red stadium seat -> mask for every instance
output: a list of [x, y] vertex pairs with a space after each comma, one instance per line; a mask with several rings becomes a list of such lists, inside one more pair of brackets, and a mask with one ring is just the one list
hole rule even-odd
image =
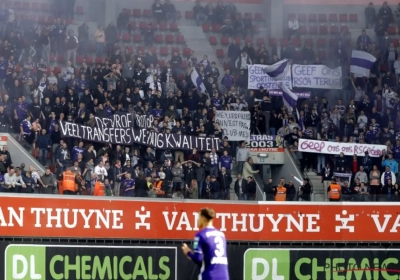
[[290, 13], [287, 15], [287, 19], [288, 21], [292, 18], [296, 16], [296, 14], [294, 13]]
[[143, 12], [143, 17], [150, 18], [152, 17], [152, 11], [149, 9], [144, 9]]
[[142, 31], [147, 29], [148, 27], [148, 23], [144, 21], [141, 21], [139, 24], [139, 29], [142, 30]]
[[220, 32], [221, 26], [218, 24], [213, 24], [212, 27], [212, 31], [216, 33]]
[[252, 20], [253, 18], [253, 14], [248, 12], [243, 14], [245, 15], [244, 16], [247, 18]]
[[322, 60], [326, 59], [326, 52], [321, 50], [321, 51], [318, 52], [317, 55], [318, 56], [320, 60]]
[[57, 62], [60, 63], [65, 63], [65, 57], [62, 55], [58, 55], [57, 58]]
[[338, 19], [337, 14], [329, 14], [329, 22], [330, 22], [334, 23], [338, 21]]
[[31, 8], [31, 3], [29, 2], [23, 2], [22, 4], [22, 8], [25, 9], [30, 10]]
[[128, 24], [129, 29], [131, 30], [135, 30], [137, 28], [136, 23], [136, 21], [130, 21]]
[[150, 24], [150, 28], [155, 31], [158, 29], [158, 23], [157, 22], [153, 22], [151, 23]]
[[314, 25], [310, 25], [312, 26], [309, 26], [309, 34], [313, 35], [317, 35], [318, 33], [318, 27]]
[[217, 45], [218, 44], [217, 39], [215, 36], [210, 36], [209, 39], [209, 43], [212, 45]]
[[183, 60], [181, 65], [181, 69], [183, 70], [187, 69], [188, 65], [188, 61], [187, 60]]
[[204, 33], [205, 32], [206, 33], [211, 31], [211, 26], [208, 24], [206, 23], [202, 25], [202, 29]]
[[158, 44], [160, 44], [164, 42], [164, 39], [162, 34], [156, 34], [154, 37], [154, 42]]
[[102, 57], [96, 57], [95, 62], [97, 64], [103, 64], [103, 61]]
[[166, 34], [165, 42], [168, 44], [173, 44], [174, 42], [174, 36], [172, 34], [168, 34], [167, 36]]
[[53, 63], [56, 61], [56, 58], [54, 54], [50, 54], [49, 59], [50, 57], [50, 62]]
[[339, 27], [337, 26], [331, 26], [330, 29], [330, 34], [332, 35], [339, 34]]
[[265, 42], [264, 38], [260, 37], [261, 38], [257, 38], [256, 43], [259, 47], [260, 46], [264, 44], [265, 44]]
[[163, 56], [168, 56], [169, 52], [168, 54], [168, 48], [166, 47], [161, 47], [160, 50], [160, 55]]
[[[78, 55], [77, 58], [77, 64], [82, 64], [84, 59], [82, 55]], [[79, 69], [77, 68], [75, 69], [78, 70], [79, 73]]]
[[179, 30], [178, 25], [175, 23], [171, 23], [169, 27], [169, 30], [172, 32], [178, 32]]
[[325, 14], [318, 14], [318, 22], [323, 23], [327, 22], [327, 15]]
[[130, 42], [132, 39], [130, 33], [124, 33], [122, 36], [122, 41], [125, 42]]
[[320, 35], [324, 35], [328, 34], [328, 27], [324, 25], [322, 26], [320, 26], [319, 29], [319, 33]]
[[295, 59], [298, 60], [302, 60], [303, 59], [302, 52], [299, 50], [295, 52]]
[[22, 3], [19, 1], [14, 1], [13, 4], [13, 8], [16, 9], [21, 9], [22, 7]]
[[40, 10], [43, 12], [49, 12], [50, 10], [50, 5], [47, 3], [42, 3], [40, 6]]
[[296, 48], [300, 48], [301, 46], [301, 40], [300, 38], [296, 38], [292, 40], [293, 46]]
[[128, 51], [128, 53], [132, 54], [133, 52], [133, 46], [129, 45], [126, 47]]
[[264, 19], [262, 13], [255, 13], [254, 15], [254, 19], [257, 21], [263, 21]]
[[308, 22], [317, 22], [317, 14], [312, 13], [308, 15]]
[[304, 42], [305, 44], [310, 46], [313, 47], [313, 38], [306, 38]]
[[277, 44], [277, 39], [275, 38], [269, 38], [268, 43], [269, 46], [276, 46]]
[[86, 59], [86, 63], [89, 64], [93, 64], [94, 63], [93, 56], [87, 56]]
[[179, 33], [176, 37], [176, 43], [179, 44], [185, 44], [186, 42], [184, 36], [180, 34]]
[[20, 21], [27, 21], [29, 18], [29, 16], [25, 14], [20, 14], [19, 17]]
[[181, 19], [182, 18], [182, 14], [181, 11], [176, 11], [176, 19]]
[[223, 64], [223, 68], [224, 70], [232, 68], [231, 67], [231, 66], [230, 62], [226, 62]]
[[317, 47], [320, 48], [325, 48], [326, 46], [326, 39], [324, 38], [318, 38], [317, 41]]
[[158, 63], [160, 67], [164, 67], [166, 63], [165, 64], [165, 60], [160, 59], [159, 61], [158, 59]]
[[343, 24], [340, 28], [340, 32], [345, 34], [349, 34], [349, 30], [348, 26], [344, 25]]
[[387, 31], [389, 35], [393, 35], [396, 34], [396, 27], [392, 25], [388, 27]]
[[386, 73], [390, 70], [389, 69], [387, 64], [381, 64], [380, 67], [380, 72], [382, 73]]
[[162, 22], [159, 27], [160, 31], [163, 31], [164, 32], [168, 30], [168, 24], [164, 22]]
[[131, 16], [132, 16], [132, 10], [127, 8], [123, 9], [123, 11], [124, 11], [126, 15]]
[[399, 39], [395, 38], [394, 40], [393, 38], [391, 42], [393, 43], [394, 47], [397, 47], [395, 48], [399, 47]]
[[71, 18], [67, 18], [65, 21], [65, 23], [67, 26], [72, 24], [73, 23], [73, 19]]
[[171, 54], [172, 56], [174, 52], [178, 52], [176, 53], [180, 54], [180, 49], [177, 47], [172, 47], [171, 50]]
[[307, 15], [303, 13], [301, 14], [299, 14], [298, 17], [298, 21], [302, 23], [306, 22], [307, 20]]
[[146, 48], [143, 46], [137, 46], [137, 53], [142, 52], [140, 53], [144, 53]]
[[348, 21], [348, 15], [346, 14], [340, 14], [339, 17], [339, 22], [343, 23], [347, 23]]
[[307, 27], [305, 25], [301, 25], [300, 27], [299, 25], [299, 34], [302, 35], [306, 35], [307, 33]]
[[186, 57], [190, 57], [191, 55], [191, 49], [189, 48], [184, 48], [183, 51], [183, 56]]
[[224, 50], [222, 49], [217, 49], [216, 52], [217, 57], [220, 58], [224, 58], [225, 57]]
[[133, 40], [135, 43], [139, 43], [143, 41], [143, 39], [141, 35], [142, 34], [134, 34], [133, 39]]
[[194, 16], [193, 11], [185, 11], [185, 19], [190, 20], [194, 19]]
[[54, 24], [55, 22], [55, 18], [51, 16], [50, 15], [47, 19], [47, 24]]
[[142, 12], [141, 9], [133, 9], [133, 13], [132, 11], [133, 15], [133, 17], [138, 18], [136, 17], [141, 17], [142, 16]]
[[41, 24], [45, 24], [46, 22], [46, 17], [42, 15], [38, 16], [38, 22]]
[[349, 21], [353, 23], [357, 23], [358, 21], [358, 15], [356, 14], [350, 14], [349, 17]]
[[76, 6], [76, 8], [75, 13], [79, 15], [84, 15], [85, 14], [83, 6]]
[[229, 37], [225, 36], [223, 36], [222, 38], [221, 36], [220, 44], [225, 46], [229, 45], [230, 42]]
[[284, 38], [283, 37], [280, 41], [280, 45], [284, 47], [286, 47], [288, 44], [288, 39]]

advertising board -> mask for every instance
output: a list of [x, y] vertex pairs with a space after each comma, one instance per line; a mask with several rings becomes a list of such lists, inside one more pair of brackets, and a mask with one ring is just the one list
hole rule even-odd
[[387, 202], [379, 203], [330, 203], [280, 202], [224, 203], [209, 200], [131, 199], [104, 198], [96, 199], [74, 196], [28, 196], [0, 195], [0, 218], [1, 236], [6, 237], [54, 237], [59, 238], [64, 237], [85, 239], [89, 238], [108, 239], [183, 240], [192, 239], [194, 233], [198, 231], [197, 219], [199, 208], [210, 207], [216, 211], [215, 226], [225, 233], [229, 240], [244, 241], [266, 241], [273, 242], [290, 241], [330, 241], [347, 242], [356, 241], [371, 242], [399, 240], [400, 219], [399, 204]]
[[[174, 244], [167, 246], [101, 246], [85, 244], [30, 244], [26, 243], [18, 244], [9, 244], [5, 242], [0, 242], [0, 280], [31, 280], [35, 279], [48, 280], [74, 280], [87, 279], [104, 280], [108, 279], [119, 280], [132, 279], [143, 280], [182, 279], [187, 280], [198, 279], [199, 267], [190, 262], [180, 251], [180, 245]], [[386, 280], [399, 279], [400, 271], [400, 250], [390, 249], [348, 248], [344, 249], [280, 248], [262, 248], [249, 245], [236, 245], [228, 245], [229, 274], [231, 280], [307, 280], [311, 279], [348, 280]]]

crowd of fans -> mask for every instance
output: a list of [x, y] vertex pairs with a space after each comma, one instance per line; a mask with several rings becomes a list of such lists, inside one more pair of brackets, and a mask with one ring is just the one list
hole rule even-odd
[[[357, 40], [357, 49], [371, 54], [378, 59], [371, 69], [369, 77], [350, 77], [345, 90], [350, 90], [351, 98], [347, 101], [343, 98], [337, 98], [334, 103], [330, 103], [324, 95], [316, 95], [311, 99], [298, 102], [299, 117], [295, 119], [285, 115], [288, 125], [283, 127], [278, 133], [284, 134], [292, 152], [298, 157], [302, 171], [314, 171], [321, 176], [321, 181], [327, 191], [334, 178], [334, 173], [345, 173], [352, 174], [351, 180], [343, 180], [335, 182], [341, 184], [342, 200], [349, 201], [400, 201], [399, 187], [396, 182], [399, 174], [398, 165], [400, 158], [400, 106], [398, 94], [400, 85], [398, 75], [400, 63], [395, 42], [388, 34], [388, 30], [393, 23], [397, 25], [400, 12], [400, 6], [395, 9], [395, 15], [385, 1], [376, 14], [373, 2], [365, 10], [367, 28], [374, 28], [377, 38], [370, 38], [364, 29]], [[367, 151], [363, 157], [351, 156], [346, 156], [342, 153], [337, 155], [330, 155], [298, 152], [298, 142], [300, 138], [350, 143], [384, 144], [386, 148], [379, 157], [371, 157]], [[343, 69], [349, 69], [349, 63], [348, 56], [350, 51], [339, 52], [345, 55]], [[328, 199], [328, 191], [325, 198]]]
[[[230, 66], [221, 75], [215, 62], [208, 61], [207, 57], [197, 58], [194, 52], [187, 58], [183, 58], [176, 51], [164, 67], [159, 65], [157, 55], [150, 49], [133, 54], [126, 48], [116, 47], [119, 29], [130, 28], [123, 12], [117, 20], [117, 24], [111, 23], [104, 29], [100, 26], [91, 36], [87, 24], [80, 26], [77, 35], [67, 29], [60, 17], [52, 27], [3, 21], [7, 26], [1, 45], [0, 60], [0, 88], [6, 92], [0, 103], [0, 131], [19, 133], [32, 147], [33, 153], [47, 169], [46, 173], [53, 173], [60, 179], [67, 169], [75, 172], [77, 179], [77, 193], [93, 195], [93, 186], [98, 179], [105, 183], [105, 195], [124, 196], [177, 197], [229, 199], [231, 184], [238, 199], [255, 199], [255, 185], [251, 158], [245, 143], [229, 141], [215, 120], [215, 110], [249, 110], [252, 116], [251, 134], [276, 134], [284, 136], [288, 145], [299, 160], [301, 171], [316, 170], [324, 182], [332, 180], [333, 172], [354, 173], [353, 180], [348, 183], [350, 196], [346, 197], [346, 187], [342, 187], [343, 199], [360, 200], [395, 199], [398, 195], [395, 184], [398, 173], [396, 162], [400, 160], [400, 113], [396, 87], [399, 83], [396, 74], [398, 56], [391, 42], [385, 36], [376, 38], [377, 45], [364, 32], [357, 40], [358, 48], [370, 52], [378, 59], [368, 78], [344, 78], [344, 86], [353, 91], [351, 101], [339, 99], [332, 105], [320, 90], [312, 90], [313, 98], [298, 101], [299, 116], [292, 115], [284, 105], [281, 97], [271, 96], [262, 86], [257, 90], [247, 90], [247, 64], [271, 64], [285, 57], [306, 64], [322, 64], [309, 44], [301, 51], [302, 57], [295, 57], [296, 51], [291, 43], [286, 47], [274, 46], [270, 53], [263, 44], [256, 51], [251, 42], [245, 42], [243, 49], [239, 40], [233, 39], [228, 52]], [[95, 117], [110, 117], [113, 113], [128, 111], [155, 116], [152, 130], [221, 138], [221, 150], [203, 153], [180, 150], [155, 150], [142, 146], [123, 147], [116, 145], [83, 142], [78, 139], [62, 139], [58, 121], [63, 120], [89, 126], [96, 126]], [[299, 138], [305, 138], [343, 142], [380, 143], [387, 145], [387, 149], [380, 158], [335, 156], [298, 152]], [[236, 11], [233, 4], [202, 5], [197, 2], [194, 8], [195, 19], [201, 24], [205, 21], [234, 25], [246, 21], [236, 17]], [[280, 188], [285, 188], [285, 200], [301, 199], [310, 200], [311, 186], [307, 180], [299, 182], [301, 186], [297, 191], [283, 180], [278, 184], [270, 181], [264, 188], [268, 200], [282, 200]], [[344, 73], [348, 72], [349, 50], [344, 41], [349, 39], [345, 33], [338, 37], [331, 65], [342, 64]], [[158, 21], [176, 20], [175, 7], [167, 0], [163, 5], [157, 0], [152, 7], [154, 16]], [[80, 66], [75, 63], [77, 54], [87, 55], [92, 37], [96, 44], [96, 56], [105, 57], [105, 62], [90, 66], [84, 59]], [[48, 71], [50, 53], [65, 55], [67, 60], [58, 72]], [[200, 92], [190, 78], [195, 68], [206, 88], [206, 92]], [[239, 172], [237, 181], [233, 184], [231, 172], [235, 162]], [[145, 43], [151, 47], [153, 36], [148, 29], [148, 41], [144, 32]], [[182, 71], [182, 59], [188, 59], [188, 68]], [[377, 22], [387, 22], [380, 11]], [[57, 184], [52, 181], [51, 189], [57, 192]], [[43, 190], [45, 185], [36, 180]], [[376, 183], [382, 175], [384, 180]], [[359, 187], [362, 182], [368, 187]], [[297, 35], [292, 31], [291, 39]], [[359, 175], [364, 172], [370, 176]], [[228, 32], [228, 36], [237, 36]]]
[[[223, 78], [223, 87], [220, 83], [221, 77], [216, 63], [208, 61], [207, 57], [197, 60], [194, 51], [188, 59], [189, 68], [183, 73], [181, 69], [182, 58], [176, 51], [165, 66], [160, 67], [156, 54], [150, 49], [144, 53], [140, 51], [134, 54], [127, 48], [123, 50], [115, 46], [120, 28], [127, 28], [121, 14], [116, 25], [112, 22], [104, 29], [100, 25], [95, 32], [90, 32], [87, 24], [81, 24], [77, 34], [67, 28], [62, 18], [58, 18], [53, 26], [44, 26], [33, 23], [22, 23], [14, 20], [8, 25], [1, 44], [0, 59], [0, 87], [5, 93], [0, 100], [0, 131], [19, 134], [22, 139], [32, 146], [32, 153], [46, 168], [46, 174], [41, 177], [33, 169], [26, 173], [22, 167], [9, 167], [7, 171], [0, 171], [5, 177], [4, 192], [34, 192], [55, 193], [62, 192], [62, 181], [69, 169], [75, 175], [76, 190], [70, 194], [93, 194], [96, 181], [104, 183], [105, 195], [118, 196], [229, 199], [232, 182], [232, 169], [236, 161], [241, 173], [234, 190], [240, 200], [255, 200], [256, 187], [251, 160], [245, 143], [231, 142], [222, 135], [222, 130], [215, 121], [215, 111], [223, 109], [232, 110], [254, 110], [254, 95], [248, 97], [242, 87], [240, 91], [228, 69]], [[221, 149], [200, 153], [195, 149], [191, 151], [177, 150], [154, 150], [148, 147], [136, 145], [127, 147], [116, 145], [83, 142], [72, 138], [62, 139], [58, 121], [68, 121], [92, 127], [96, 125], [94, 117], [111, 117], [114, 112], [128, 112], [154, 116], [153, 131], [221, 138]], [[157, 0], [153, 6], [153, 15], [160, 20], [175, 20], [173, 5], [167, 1], [162, 6]], [[90, 66], [85, 58], [80, 66], [76, 64], [76, 55], [86, 55], [89, 50], [88, 46], [94, 38], [96, 56], [105, 58], [105, 62]], [[207, 90], [203, 92], [198, 91], [191, 78], [192, 68], [197, 70]], [[66, 61], [59, 61], [60, 72], [50, 67], [50, 54], [65, 57]], [[35, 184], [27, 188], [29, 179], [33, 177]], [[148, 35], [147, 45], [152, 45], [152, 36]], [[220, 14], [211, 20], [219, 20]]]

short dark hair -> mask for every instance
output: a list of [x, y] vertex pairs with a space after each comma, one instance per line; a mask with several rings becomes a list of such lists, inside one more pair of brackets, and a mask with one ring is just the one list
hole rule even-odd
[[215, 213], [213, 209], [209, 208], [202, 208], [200, 211], [200, 216], [202, 216], [208, 220], [209, 221], [213, 219], [214, 219]]

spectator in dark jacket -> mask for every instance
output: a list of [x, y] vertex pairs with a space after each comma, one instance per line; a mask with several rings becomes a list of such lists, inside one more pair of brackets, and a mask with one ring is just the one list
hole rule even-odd
[[69, 29], [68, 34], [68, 35], [65, 40], [65, 48], [67, 51], [67, 60], [71, 59], [73, 65], [76, 65], [76, 52], [78, 48], [79, 42], [78, 38], [75, 36], [73, 31]]
[[210, 191], [211, 199], [219, 199], [220, 191], [220, 184], [217, 180], [216, 176], [211, 176]]
[[303, 183], [300, 187], [299, 193], [301, 200], [306, 201], [311, 201], [312, 185], [311, 187], [310, 180], [307, 178], [305, 178]]
[[117, 27], [116, 27], [114, 22], [110, 22], [110, 23], [105, 30], [106, 44], [106, 48], [108, 56], [109, 56], [113, 53], [114, 49], [114, 45], [116, 41], [117, 43], [118, 32]]
[[255, 181], [253, 177], [251, 176], [250, 175], [247, 179], [247, 200], [255, 200], [256, 196], [256, 190], [257, 186]]
[[51, 147], [52, 143], [50, 138], [50, 134], [46, 134], [46, 129], [42, 129], [41, 134], [38, 134], [36, 141], [36, 146], [39, 150], [39, 162], [44, 165], [46, 165], [47, 162], [48, 152]]

